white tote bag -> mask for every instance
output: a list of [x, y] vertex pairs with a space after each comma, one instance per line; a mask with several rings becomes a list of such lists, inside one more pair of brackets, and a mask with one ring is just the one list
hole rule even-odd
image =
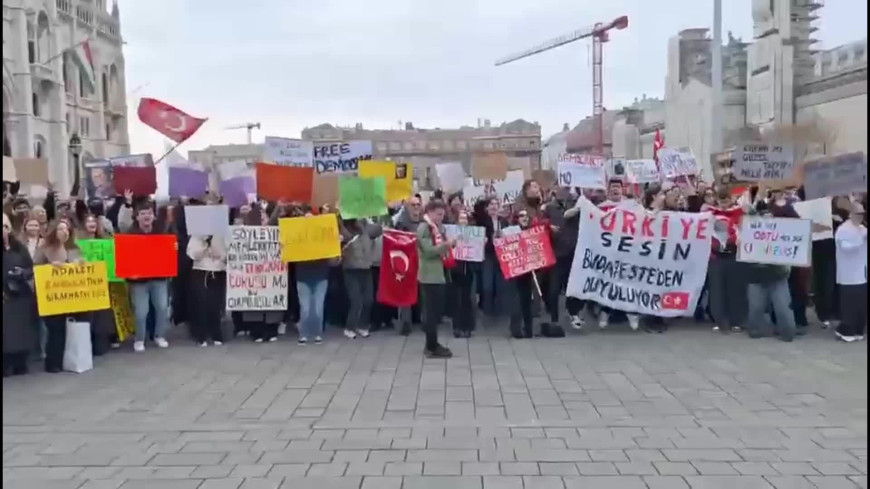
[[91, 326], [89, 322], [81, 322], [77, 321], [73, 318], [68, 318], [66, 325], [66, 341], [63, 362], [63, 370], [77, 373], [81, 373], [93, 369], [93, 362], [91, 336]]

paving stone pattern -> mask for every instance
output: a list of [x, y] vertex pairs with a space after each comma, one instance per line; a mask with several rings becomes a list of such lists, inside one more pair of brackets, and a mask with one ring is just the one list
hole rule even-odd
[[235, 341], [221, 347], [198, 348], [178, 339], [168, 351], [150, 348], [142, 355], [120, 350], [97, 360], [95, 370], [82, 374], [35, 374], [3, 380], [3, 487], [15, 489], [750, 489], [867, 488], [867, 344], [834, 342], [830, 332], [817, 331], [792, 343], [709, 332], [709, 326], [684, 323], [659, 336], [630, 331], [624, 326], [573, 334], [564, 339], [508, 340], [502, 331], [485, 332], [469, 340], [449, 339], [456, 357], [448, 361], [423, 359], [421, 333], [405, 338], [388, 331], [354, 341], [331, 335], [325, 345], [300, 347], [287, 338], [272, 345]]

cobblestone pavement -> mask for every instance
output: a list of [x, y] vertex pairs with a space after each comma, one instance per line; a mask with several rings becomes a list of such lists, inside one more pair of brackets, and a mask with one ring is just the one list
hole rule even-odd
[[179, 339], [170, 350], [148, 349], [143, 355], [120, 350], [98, 360], [95, 370], [82, 374], [35, 374], [3, 380], [3, 485], [15, 489], [334, 489], [766, 489], [867, 487], [867, 343], [837, 343], [829, 330], [790, 343], [711, 333], [709, 327], [687, 323], [659, 336], [630, 331], [623, 325], [558, 339], [512, 340], [493, 332], [467, 340], [449, 340], [456, 357], [450, 360], [423, 360], [420, 332], [407, 339], [387, 331], [365, 340], [331, 337], [324, 345], [300, 347], [289, 339], [267, 345], [235, 341], [221, 347], [197, 348]]

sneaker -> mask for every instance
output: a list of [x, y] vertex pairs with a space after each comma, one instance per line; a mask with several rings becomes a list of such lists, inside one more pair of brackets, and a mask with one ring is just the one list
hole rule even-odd
[[320, 345], [318, 344], [322, 344], [323, 340], [320, 336], [317, 336], [315, 339], [315, 344]]
[[256, 343], [262, 343], [263, 341], [263, 339], [261, 338], [257, 338], [253, 341]]
[[602, 312], [600, 313], [599, 314], [599, 318], [598, 325], [600, 329], [602, 329], [606, 328], [609, 324], [609, 317], [607, 313], [606, 312]]
[[223, 344], [223, 342], [219, 341], [215, 341], [213, 342], [214, 346], [222, 346]]
[[280, 323], [277, 329], [278, 335], [284, 335], [286, 334], [287, 324], [283, 322], [281, 323]]
[[203, 348], [207, 347], [207, 342], [200, 342], [198, 346]]
[[144, 352], [145, 348], [145, 345], [143, 341], [135, 341], [133, 345], [134, 352]]
[[358, 335], [362, 337], [363, 338], [367, 338], [370, 336], [370, 332], [367, 330], [362, 329], [357, 331]]
[[824, 320], [821, 324], [822, 329], [828, 329], [831, 325], [831, 321], [827, 320], [825, 322]]
[[297, 344], [300, 346], [305, 346], [307, 343], [307, 339], [303, 337], [298, 339]]
[[426, 350], [424, 353], [427, 358], [452, 358], [452, 352], [447, 348], [439, 344], [434, 350]]
[[166, 348], [170, 347], [168, 342], [165, 338], [157, 337], [154, 340], [155, 344], [160, 348]]
[[351, 339], [355, 339], [357, 336], [356, 332], [346, 329], [344, 330], [344, 334], [347, 338]]
[[113, 349], [115, 349], [120, 348], [121, 344], [116, 342], [115, 343], [111, 343], [110, 347]]
[[845, 342], [851, 342], [856, 341], [857, 338], [853, 336], [849, 336], [843, 335], [839, 332], [835, 330], [835, 335], [840, 339]]
[[279, 339], [276, 337], [272, 337], [268, 339], [268, 342], [275, 342]]
[[640, 323], [640, 318], [638, 315], [634, 314], [628, 314], [627, 316], [629, 324], [631, 328], [631, 329], [636, 331], [639, 327]]
[[572, 316], [571, 317], [571, 324], [574, 329], [579, 330], [583, 329], [585, 325], [585, 318], [580, 315], [574, 315]]
[[718, 325], [714, 325], [712, 328], [712, 331], [715, 332], [720, 332], [720, 327]]

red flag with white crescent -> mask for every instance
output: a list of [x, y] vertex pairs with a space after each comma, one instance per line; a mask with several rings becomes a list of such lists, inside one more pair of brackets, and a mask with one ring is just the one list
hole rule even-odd
[[383, 248], [377, 295], [377, 302], [394, 307], [409, 307], [417, 303], [418, 293], [418, 281], [419, 259], [417, 248], [417, 239], [415, 234], [393, 230], [385, 230], [383, 234]]
[[158, 100], [149, 98], [141, 98], [138, 110], [138, 116], [142, 122], [177, 143], [181, 143], [193, 135], [207, 119], [194, 117], [170, 105]]

